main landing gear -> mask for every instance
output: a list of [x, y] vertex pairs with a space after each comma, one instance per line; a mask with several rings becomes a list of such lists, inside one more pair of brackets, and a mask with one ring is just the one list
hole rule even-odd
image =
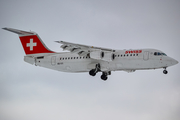
[[165, 69], [163, 72], [165, 74], [169, 73], [168, 72], [166, 69], [167, 68], [163, 68]]
[[96, 68], [89, 71], [89, 73], [91, 76], [95, 76], [98, 71], [99, 73], [100, 69], [100, 64], [96, 64]]
[[[89, 75], [93, 76], [97, 75], [95, 74], [101, 71], [101, 69], [100, 64], [96, 64], [96, 65], [95, 69], [93, 69], [89, 71]], [[101, 79], [105, 81], [109, 78], [106, 76], [111, 75], [111, 72], [109, 71], [107, 72], [102, 72]]]
[[109, 78], [106, 76], [111, 75], [111, 71], [107, 71], [109, 72], [102, 72], [101, 79], [105, 81]]

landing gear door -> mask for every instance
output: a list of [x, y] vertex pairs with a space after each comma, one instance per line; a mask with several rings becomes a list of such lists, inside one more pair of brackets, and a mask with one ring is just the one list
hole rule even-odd
[[143, 57], [143, 58], [145, 61], [149, 59], [149, 52], [147, 51], [145, 51]]
[[56, 56], [52, 56], [51, 60], [51, 64], [52, 66], [56, 65]]

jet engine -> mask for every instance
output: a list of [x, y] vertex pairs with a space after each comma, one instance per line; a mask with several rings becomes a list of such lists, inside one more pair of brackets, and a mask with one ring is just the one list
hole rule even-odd
[[110, 52], [98, 50], [97, 51], [93, 51], [90, 53], [90, 57], [94, 59], [102, 60], [107, 61], [113, 61], [115, 58], [115, 54], [112, 52]]
[[104, 52], [104, 58], [103, 56], [102, 60], [107, 61], [113, 61], [115, 58], [115, 54], [112, 52]]
[[91, 58], [100, 60], [101, 59], [104, 57], [104, 52], [100, 50], [98, 50], [90, 52], [90, 56]]

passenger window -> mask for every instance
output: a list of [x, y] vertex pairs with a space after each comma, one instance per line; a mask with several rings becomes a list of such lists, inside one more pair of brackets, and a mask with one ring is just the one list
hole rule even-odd
[[138, 56], [138, 54], [135, 55]]
[[129, 55], [132, 56], [132, 54]]

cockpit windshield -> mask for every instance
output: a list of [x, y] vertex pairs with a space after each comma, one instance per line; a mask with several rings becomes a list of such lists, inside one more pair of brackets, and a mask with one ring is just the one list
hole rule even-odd
[[168, 56], [164, 53], [156, 52], [154, 52], [154, 55], [157, 56], [163, 55], [164, 56]]
[[162, 55], [167, 56], [165, 53], [162, 53]]

